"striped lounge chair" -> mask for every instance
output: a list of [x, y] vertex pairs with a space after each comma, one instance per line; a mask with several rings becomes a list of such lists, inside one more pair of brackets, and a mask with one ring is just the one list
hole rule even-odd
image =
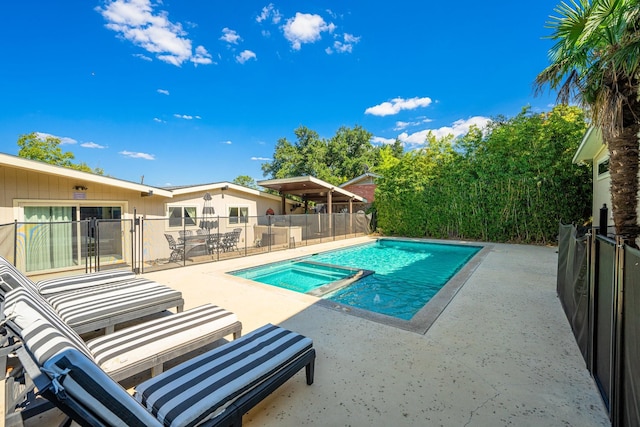
[[200, 355], [137, 385], [132, 396], [108, 375], [99, 365], [89, 348], [66, 328], [58, 324], [56, 319], [42, 318], [27, 305], [20, 307], [26, 314], [15, 316], [10, 305], [24, 303], [24, 296], [9, 293], [6, 303], [6, 325], [24, 345], [17, 351], [23, 365], [42, 396], [48, 399], [81, 425], [99, 426], [104, 425], [150, 426], [241, 425], [245, 413], [304, 367], [306, 371], [307, 384], [313, 384], [315, 353], [310, 339], [277, 326], [266, 325], [236, 340]]
[[[4, 305], [4, 315], [12, 319], [20, 328], [26, 328], [33, 323], [34, 319], [40, 319], [56, 328], [63, 337], [92, 358], [104, 371], [117, 381], [125, 379], [150, 369], [153, 376], [162, 372], [164, 363], [189, 352], [198, 349], [230, 335], [235, 339], [240, 338], [242, 326], [235, 314], [211, 304], [206, 304], [195, 308], [142, 323], [119, 330], [113, 333], [85, 341], [42, 299], [23, 288], [16, 288], [5, 294]], [[36, 338], [46, 343], [38, 347], [55, 346], [55, 341], [45, 335], [41, 335]]]
[[109, 271], [77, 276], [58, 278], [34, 283], [7, 261], [0, 256], [0, 289], [4, 291], [18, 287], [23, 287], [42, 296], [75, 331], [81, 334], [104, 328], [106, 334], [114, 332], [115, 325], [165, 311], [174, 308], [178, 312], [183, 311], [184, 301], [180, 292], [153, 281], [136, 277], [131, 271]]

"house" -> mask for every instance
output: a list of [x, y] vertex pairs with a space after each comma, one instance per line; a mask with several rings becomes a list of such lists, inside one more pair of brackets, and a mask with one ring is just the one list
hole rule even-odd
[[585, 162], [592, 163], [593, 167], [593, 195], [592, 212], [593, 224], [599, 224], [600, 218], [600, 210], [605, 203], [608, 208], [607, 226], [613, 226], [612, 208], [610, 186], [609, 161], [609, 152], [607, 147], [603, 141], [601, 129], [592, 127], [587, 130], [572, 160], [574, 164]]
[[376, 185], [375, 180], [381, 176], [378, 174], [367, 172], [340, 185], [339, 187], [362, 197], [365, 199], [367, 203], [363, 203], [359, 208], [363, 210], [374, 202]]
[[[178, 237], [180, 233], [201, 231], [202, 216], [206, 193], [211, 196], [207, 202], [211, 208], [213, 232], [222, 233], [238, 228], [242, 228], [241, 241], [253, 244], [257, 239], [255, 228], [267, 212], [282, 216], [293, 211], [294, 202], [265, 192], [227, 182], [178, 187], [162, 188], [74, 170], [6, 154], [0, 154], [0, 255], [16, 263], [19, 268], [28, 273], [78, 268], [91, 260], [89, 255], [100, 245], [101, 263], [133, 263], [136, 257], [167, 258], [170, 253], [165, 234]], [[139, 239], [139, 244], [132, 244], [131, 239]]]

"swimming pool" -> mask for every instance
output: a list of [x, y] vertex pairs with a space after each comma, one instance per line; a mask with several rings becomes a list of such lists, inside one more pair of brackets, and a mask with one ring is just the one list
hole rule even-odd
[[309, 293], [337, 303], [409, 321], [482, 247], [473, 245], [430, 243], [390, 239], [380, 239], [374, 242], [349, 248], [321, 253], [298, 259], [230, 272], [234, 275], [299, 292]]

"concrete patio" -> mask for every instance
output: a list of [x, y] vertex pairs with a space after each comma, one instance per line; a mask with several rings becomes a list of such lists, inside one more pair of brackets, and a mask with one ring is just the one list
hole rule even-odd
[[357, 238], [285, 251], [146, 274], [148, 278], [182, 290], [188, 308], [210, 301], [236, 313], [246, 333], [268, 322], [278, 324], [313, 338], [317, 354], [315, 384], [306, 386], [303, 372], [299, 373], [244, 417], [245, 426], [297, 426], [301, 425], [352, 426], [608, 426], [609, 421], [598, 391], [586, 368], [555, 292], [557, 256], [555, 247], [495, 244], [452, 301], [424, 335], [349, 314], [346, 307], [321, 305], [316, 298], [230, 276], [224, 272], [363, 242], [369, 238]]

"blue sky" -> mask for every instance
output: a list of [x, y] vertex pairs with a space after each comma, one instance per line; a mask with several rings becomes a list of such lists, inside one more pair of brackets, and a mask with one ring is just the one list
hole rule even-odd
[[471, 123], [482, 125], [497, 115], [514, 116], [526, 105], [537, 111], [550, 110], [556, 95], [533, 96], [532, 81], [548, 63], [549, 30], [544, 27], [558, 1], [544, 0], [529, 2], [509, 0], [481, 2], [465, 0], [451, 2], [406, 0], [345, 2], [341, 1], [227, 2], [196, 0], [36, 1], [24, 0], [3, 3], [0, 36], [3, 58], [0, 68], [0, 151], [16, 155], [19, 135], [35, 132], [60, 137], [63, 150], [75, 153], [76, 161], [103, 168], [109, 176], [158, 186], [197, 184], [232, 180], [240, 174], [263, 180], [260, 164], [270, 160], [279, 137], [295, 142], [294, 130], [302, 124], [329, 139], [342, 126], [362, 126], [374, 135], [373, 142], [379, 145], [400, 138], [410, 150], [423, 144], [426, 132], [463, 134]]

